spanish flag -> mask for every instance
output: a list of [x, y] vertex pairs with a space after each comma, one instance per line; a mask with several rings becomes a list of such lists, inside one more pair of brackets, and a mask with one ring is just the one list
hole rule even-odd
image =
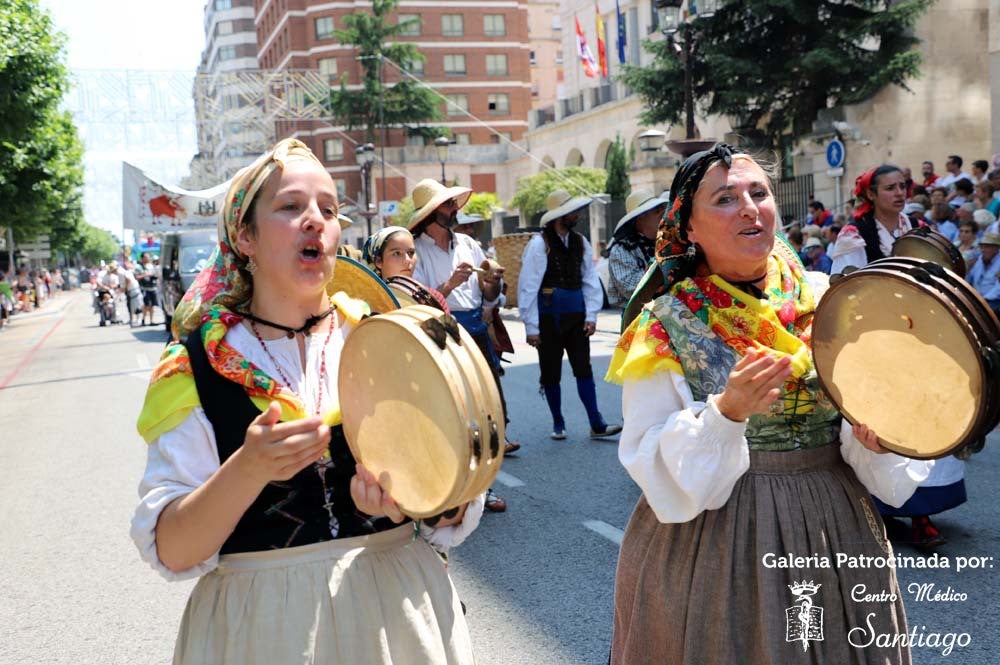
[[600, 12], [599, 8], [595, 3], [598, 53], [599, 70], [603, 78], [607, 78], [609, 73], [608, 68], [608, 63], [605, 36], [605, 27]]

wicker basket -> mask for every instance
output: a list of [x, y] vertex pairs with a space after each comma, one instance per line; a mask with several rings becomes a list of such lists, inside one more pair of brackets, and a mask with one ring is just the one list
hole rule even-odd
[[517, 299], [518, 279], [521, 269], [523, 253], [529, 241], [536, 234], [532, 233], [514, 233], [495, 237], [493, 241], [497, 256], [497, 261], [505, 267], [504, 280], [507, 285], [506, 298], [506, 307], [517, 307]]

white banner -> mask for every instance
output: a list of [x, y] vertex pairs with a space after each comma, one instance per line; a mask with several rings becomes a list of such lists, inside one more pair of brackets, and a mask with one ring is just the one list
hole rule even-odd
[[123, 161], [123, 224], [125, 228], [144, 231], [158, 231], [163, 232], [188, 228], [216, 228], [230, 180], [210, 189], [198, 191], [189, 191], [176, 186], [164, 185], [152, 180], [140, 169]]

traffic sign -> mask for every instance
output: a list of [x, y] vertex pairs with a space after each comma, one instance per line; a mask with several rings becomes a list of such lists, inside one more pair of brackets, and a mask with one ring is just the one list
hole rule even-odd
[[845, 145], [838, 139], [834, 139], [827, 144], [826, 151], [826, 157], [827, 163], [830, 168], [837, 168], [843, 166], [846, 155]]
[[399, 201], [380, 201], [379, 206], [379, 213], [383, 216], [393, 216], [399, 212]]

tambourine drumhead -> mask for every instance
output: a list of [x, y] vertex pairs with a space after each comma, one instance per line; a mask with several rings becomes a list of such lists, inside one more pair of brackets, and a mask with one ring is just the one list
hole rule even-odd
[[894, 242], [892, 252], [893, 257], [908, 257], [930, 261], [955, 272], [960, 276], [965, 277], [965, 262], [959, 251], [942, 235], [925, 228], [919, 228], [910, 231], [903, 235]]
[[870, 425], [886, 448], [910, 458], [934, 458], [944, 456], [978, 435], [977, 426], [981, 421], [986, 372], [977, 341], [961, 316], [942, 294], [904, 275], [868, 267], [850, 274], [831, 286], [816, 309], [813, 325], [813, 350], [815, 367], [826, 392], [850, 422]]
[[[503, 420], [499, 404], [483, 406], [472, 384], [480, 379], [471, 362], [458, 363], [462, 354], [480, 353], [472, 338], [459, 327], [461, 346], [447, 336], [444, 350], [421, 329], [422, 322], [443, 316], [442, 311], [417, 305], [366, 319], [348, 336], [342, 352], [338, 383], [345, 436], [356, 459], [374, 473], [407, 515], [418, 518], [431, 516], [470, 500], [469, 485], [489, 487], [502, 461], [487, 465], [480, 464], [473, 448], [473, 427], [489, 412], [499, 413], [500, 437]], [[482, 446], [489, 447], [489, 429], [479, 437]], [[477, 482], [469, 482], [472, 472], [484, 476]]]

